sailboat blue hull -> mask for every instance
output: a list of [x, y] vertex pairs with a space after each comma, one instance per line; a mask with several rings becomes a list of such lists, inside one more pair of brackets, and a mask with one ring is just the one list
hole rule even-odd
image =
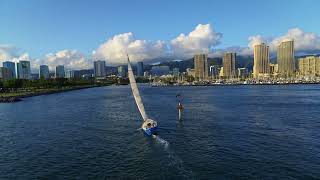
[[143, 129], [144, 133], [149, 136], [150, 136], [156, 132], [158, 127], [158, 126], [155, 127]]

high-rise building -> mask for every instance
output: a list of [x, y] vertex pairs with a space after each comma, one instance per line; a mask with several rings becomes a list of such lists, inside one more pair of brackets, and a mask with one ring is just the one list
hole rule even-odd
[[320, 57], [313, 56], [309, 56], [304, 58], [299, 58], [298, 64], [299, 66], [299, 75], [303, 76], [312, 77], [316, 76], [320, 76]]
[[49, 79], [50, 75], [49, 77], [50, 73], [49, 72], [49, 67], [46, 65], [40, 65], [39, 72], [39, 78], [42, 79], [40, 78]]
[[6, 61], [4, 62], [3, 63], [3, 67], [4, 67], [10, 70], [11, 74], [12, 79], [13, 78], [16, 78], [16, 70], [15, 63], [14, 62]]
[[236, 53], [225, 53], [223, 57], [223, 67], [224, 71], [223, 72], [223, 76], [226, 78], [235, 78], [236, 74], [235, 65], [236, 57]]
[[137, 76], [142, 77], [144, 74], [144, 67], [143, 62], [138, 62], [137, 65]]
[[19, 61], [17, 64], [17, 78], [22, 79], [31, 79], [30, 61]]
[[13, 78], [12, 71], [8, 68], [4, 67], [0, 67], [0, 80], [9, 80]]
[[254, 61], [253, 74], [255, 78], [264, 77], [269, 76], [269, 46], [268, 46], [264, 43], [260, 43], [262, 44], [255, 45], [254, 48]]
[[291, 77], [295, 75], [295, 67], [294, 48], [294, 42], [293, 40], [290, 40], [281, 42], [278, 48], [277, 55], [278, 71], [279, 75], [283, 77]]
[[55, 78], [64, 78], [65, 77], [65, 73], [64, 66], [63, 65], [59, 65], [57, 66], [56, 67], [55, 74]]
[[126, 74], [126, 70], [125, 66], [119, 66], [118, 69], [118, 77], [120, 77], [125, 78], [127, 73]]
[[94, 61], [94, 76], [97, 77], [105, 77], [106, 75], [106, 68], [105, 61], [103, 61], [97, 60], [99, 61]]
[[208, 78], [208, 63], [207, 54], [196, 54], [194, 57], [194, 64], [195, 74], [195, 78], [199, 80], [207, 80]]

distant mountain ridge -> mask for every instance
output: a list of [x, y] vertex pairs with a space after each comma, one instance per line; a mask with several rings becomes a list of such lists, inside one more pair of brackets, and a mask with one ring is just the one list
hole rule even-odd
[[[179, 68], [180, 72], [185, 72], [187, 68], [194, 68], [194, 63], [193, 58], [182, 60], [169, 60], [166, 58], [165, 60], [160, 58], [156, 60], [158, 60], [158, 62], [160, 62], [155, 65], [145, 65], [145, 70], [150, 70], [152, 66], [158, 66], [163, 65], [168, 66], [171, 70], [174, 68]], [[250, 71], [254, 70], [253, 69], [253, 62], [254, 58], [252, 55], [244, 56], [237, 55], [236, 60], [236, 68], [246, 68]], [[222, 57], [218, 57], [210, 58], [209, 56], [208, 61], [208, 66], [216, 65], [221, 67], [222, 65]], [[303, 55], [295, 56], [296, 62], [297, 63], [298, 58], [303, 58], [307, 56], [320, 56], [320, 54], [311, 54], [307, 55]], [[270, 60], [271, 63], [277, 63], [277, 58], [273, 56]]]
[[[158, 64], [154, 65], [148, 64], [149, 65], [145, 65], [145, 70], [149, 70], [153, 67], [151, 66], [158, 66], [162, 65], [169, 66], [169, 67], [172, 71], [173, 68], [179, 68], [180, 72], [185, 72], [187, 68], [194, 68], [194, 62], [193, 58], [188, 59], [179, 61], [176, 60], [164, 61], [163, 61]], [[237, 68], [241, 67], [245, 67], [249, 69], [252, 69], [253, 65], [253, 57], [249, 56], [237, 56], [236, 67]], [[220, 66], [218, 67], [222, 66], [222, 59], [221, 57], [217, 57], [211, 58], [209, 56], [208, 61], [208, 65], [209, 67], [213, 65]]]

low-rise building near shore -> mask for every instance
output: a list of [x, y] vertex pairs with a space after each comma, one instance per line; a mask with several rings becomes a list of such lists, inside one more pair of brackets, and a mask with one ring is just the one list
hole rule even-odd
[[238, 77], [239, 78], [244, 79], [248, 77], [248, 69], [246, 68], [240, 68], [236, 69], [238, 70], [238, 75], [237, 73]]
[[299, 66], [299, 75], [303, 77], [313, 77], [320, 76], [320, 57], [312, 56], [308, 56], [304, 58], [299, 58], [298, 64]]
[[277, 77], [278, 73], [278, 64], [274, 64], [270, 63], [270, 75], [274, 77]]
[[187, 75], [190, 76], [195, 77], [195, 70], [190, 68], [187, 68], [186, 71]]

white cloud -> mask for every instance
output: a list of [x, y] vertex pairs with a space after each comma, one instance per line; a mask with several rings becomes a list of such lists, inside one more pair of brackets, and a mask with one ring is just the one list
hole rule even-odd
[[196, 28], [187, 35], [183, 34], [183, 33], [171, 41], [171, 49], [175, 57], [180, 57], [187, 58], [191, 57], [196, 53], [210, 52], [211, 49], [215, 46], [219, 44], [222, 37], [222, 34], [214, 31], [210, 24], [198, 24]]
[[251, 49], [253, 49], [254, 46], [258, 44], [264, 43], [265, 42], [269, 42], [270, 40], [270, 38], [264, 37], [260, 35], [255, 35], [257, 36], [250, 36], [248, 39], [249, 42], [248, 47]]
[[20, 57], [13, 58], [13, 61], [18, 62], [19, 60], [23, 60], [30, 61], [31, 59], [28, 53], [24, 53], [20, 55], [18, 56]]
[[159, 41], [137, 40], [131, 32], [116, 35], [101, 45], [98, 49], [93, 51], [93, 55], [94, 59], [102, 59], [106, 60], [108, 64], [117, 64], [126, 63], [126, 53], [130, 54], [130, 59], [133, 61], [151, 60], [152, 59], [171, 56], [178, 58], [188, 58], [192, 57], [195, 53], [204, 52], [210, 52], [213, 47], [219, 44], [222, 37], [222, 34], [214, 31], [210, 24], [204, 24], [206, 25], [198, 24], [194, 30], [187, 35], [181, 34], [177, 37], [172, 40], [168, 43], [166, 43], [163, 41]]
[[42, 58], [33, 60], [31, 63], [33, 68], [35, 69], [39, 69], [39, 66], [45, 64], [43, 65], [48, 65], [51, 71], [52, 70], [53, 71], [57, 65], [64, 65], [66, 69], [84, 69], [91, 68], [93, 65], [91, 60], [85, 57], [85, 55], [76, 50], [62, 50], [55, 53], [50, 53], [46, 55]]
[[315, 33], [310, 32], [306, 32], [299, 28], [292, 28], [294, 29], [289, 29], [287, 33], [285, 35], [277, 37], [272, 38], [270, 37], [265, 37], [260, 35], [252, 36], [248, 38], [249, 43], [248, 46], [250, 48], [244, 48], [242, 51], [243, 54], [250, 53], [252, 54], [252, 50], [254, 45], [258, 43], [264, 42], [268, 44], [272, 53], [275, 53], [277, 50], [277, 48], [281, 42], [285, 40], [292, 39], [294, 40], [295, 51], [298, 53], [319, 52], [320, 52], [320, 36]]
[[108, 64], [119, 64], [126, 63], [126, 56], [127, 52], [130, 56], [130, 58], [133, 62], [137, 61], [148, 60], [160, 57], [165, 56], [167, 52], [167, 48], [166, 44], [162, 41], [158, 41], [136, 40], [134, 37], [133, 33], [129, 32], [127, 33], [119, 34], [108, 40], [100, 46], [97, 50], [93, 51], [93, 55], [94, 59], [102, 59], [106, 60]]
[[5, 60], [10, 60], [14, 58], [17, 58], [19, 56], [18, 53], [18, 48], [17, 48], [14, 46], [4, 44], [0, 44], [0, 62], [7, 61]]
[[2, 64], [3, 61], [7, 61], [7, 60], [15, 62], [17, 62], [20, 60], [26, 60], [30, 61], [31, 67], [33, 72], [37, 72], [39, 68], [39, 66], [44, 64], [49, 66], [50, 70], [54, 70], [55, 66], [58, 65], [63, 65], [68, 69], [85, 69], [90, 68], [93, 66], [92, 61], [76, 50], [65, 50], [59, 51], [55, 53], [50, 53], [46, 55], [43, 57], [36, 59], [31, 58], [28, 53], [20, 53], [18, 48], [14, 47], [16, 46], [6, 45], [0, 44], [0, 63]]
[[2, 66], [2, 62], [7, 61], [18, 62], [20, 60], [29, 60], [30, 62], [30, 58], [28, 53], [23, 53], [21, 54], [19, 49], [16, 47], [11, 45], [1, 44], [0, 45], [0, 61], [1, 65], [0, 66]]

